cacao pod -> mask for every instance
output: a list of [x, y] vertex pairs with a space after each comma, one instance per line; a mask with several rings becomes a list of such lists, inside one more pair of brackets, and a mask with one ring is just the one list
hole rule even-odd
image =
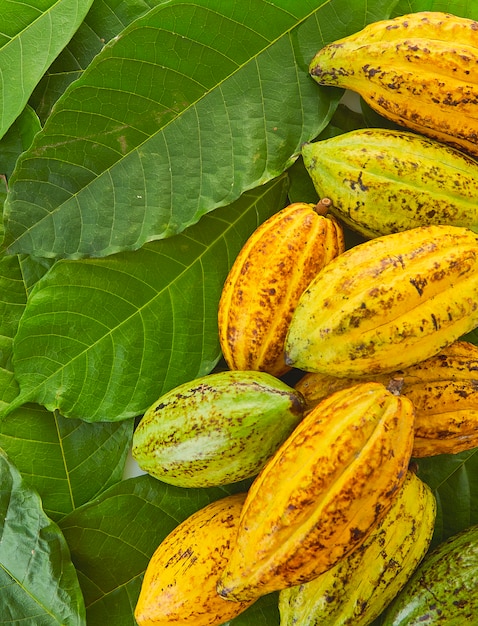
[[303, 161], [320, 198], [326, 196], [331, 200], [329, 211], [351, 228], [365, 237], [370, 238], [429, 224], [444, 224], [467, 227], [478, 232], [478, 162], [448, 145], [409, 132], [369, 128], [355, 130], [317, 142], [304, 144], [302, 148]]
[[310, 64], [309, 70], [314, 79], [321, 84], [347, 88], [358, 93], [380, 115], [400, 125], [454, 146], [476, 156], [478, 152], [478, 116], [476, 109], [478, 98], [478, 22], [442, 12], [423, 11], [369, 24], [363, 30], [327, 45], [317, 52]]
[[[417, 458], [442, 454], [454, 454], [478, 447], [478, 347], [466, 341], [456, 341], [432, 357], [410, 367], [387, 374], [364, 377], [389, 387], [394, 380], [401, 395], [408, 397], [414, 405], [415, 413], [414, 442], [412, 456]], [[307, 411], [334, 391], [356, 384], [365, 378], [341, 378], [319, 373], [307, 373], [294, 386], [305, 398]]]
[[302, 395], [280, 380], [264, 372], [248, 372], [226, 371], [208, 375], [178, 386], [165, 394], [147, 410], [134, 432], [132, 454], [141, 469], [164, 482], [183, 487], [198, 487], [217, 486], [255, 476], [303, 417], [304, 401]]
[[478, 525], [474, 525], [448, 539], [427, 555], [402, 590], [387, 608], [382, 622], [383, 626], [424, 626], [431, 625], [462, 626], [468, 624], [473, 625], [477, 624], [478, 608]]
[[478, 235], [466, 228], [441, 225], [419, 227], [366, 241], [346, 251], [327, 265], [309, 285], [301, 297], [292, 318], [286, 341], [286, 362], [290, 365], [309, 372], [322, 372], [337, 376], [360, 376], [387, 373], [415, 364], [432, 356], [478, 326]]
[[218, 592], [225, 598], [242, 601], [308, 581], [324, 572], [361, 545], [390, 508], [405, 478], [413, 443], [413, 406], [409, 400], [392, 394], [380, 383], [363, 383], [329, 396], [308, 414], [265, 466], [250, 487], [242, 512], [236, 541], [218, 583]]
[[199, 510], [176, 527], [161, 543], [154, 553], [148, 564], [135, 610], [135, 618], [139, 626], [164, 626], [172, 624], [180, 625], [211, 626], [221, 625], [243, 612], [253, 602], [237, 603], [227, 602], [216, 593], [216, 585], [218, 577], [223, 568], [236, 533], [241, 510], [245, 499], [245, 494], [235, 494], [216, 501]]
[[235, 261], [224, 284], [219, 304], [218, 316], [219, 336], [224, 358], [229, 368], [235, 370], [261, 370], [280, 377], [290, 369], [284, 362], [284, 342], [290, 320], [300, 295], [315, 275], [332, 259], [344, 250], [344, 241], [342, 228], [334, 218], [319, 214], [313, 204], [299, 202], [290, 205], [271, 217], [258, 228], [247, 241]]
[[307, 583], [282, 590], [279, 595], [280, 626], [336, 626], [367, 626], [380, 614], [403, 587], [427, 552], [433, 534], [436, 511], [436, 502], [431, 489], [409, 470], [405, 481], [389, 511], [361, 546], [326, 572]]

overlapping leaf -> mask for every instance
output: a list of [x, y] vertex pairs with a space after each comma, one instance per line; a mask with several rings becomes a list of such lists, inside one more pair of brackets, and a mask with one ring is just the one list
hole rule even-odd
[[24, 108], [34, 88], [57, 55], [69, 41], [83, 20], [93, 0], [57, 0], [41, 3], [20, 3], [14, 0], [0, 0], [0, 13], [2, 17], [2, 25], [0, 37], [0, 135], [1, 138]]
[[131, 478], [111, 488], [95, 501], [70, 514], [61, 521], [60, 526], [71, 550], [72, 558], [78, 571], [87, 609], [87, 626], [103, 626], [108, 623], [117, 626], [135, 626], [133, 612], [139, 593], [144, 572], [153, 553], [162, 540], [182, 521], [197, 510], [213, 501], [232, 493], [243, 490], [240, 484], [225, 488], [185, 489], [168, 485], [146, 475]]
[[118, 254], [107, 258], [57, 262], [32, 290], [14, 342], [14, 369], [22, 392], [10, 406], [10, 411], [26, 402], [36, 402], [51, 411], [58, 410], [62, 415], [92, 421], [114, 421], [136, 416], [141, 413], [165, 391], [179, 384], [210, 372], [220, 356], [217, 327], [217, 309], [222, 286], [229, 268], [243, 244], [260, 222], [284, 205], [288, 179], [282, 177], [243, 196], [234, 204], [205, 216], [201, 222], [178, 236], [148, 244], [139, 251]]
[[122, 479], [124, 467], [130, 445], [133, 428], [132, 422], [89, 424], [82, 420], [67, 419], [34, 405], [20, 408], [0, 423], [0, 447], [4, 449], [24, 478], [41, 496], [45, 513], [55, 521], [97, 496], [109, 487]]
[[71, 561], [68, 548], [60, 529], [43, 513], [40, 497], [22, 478], [19, 472], [4, 453], [0, 451], [0, 577], [1, 601], [0, 624], [34, 624], [38, 626], [85, 626], [85, 609], [76, 571]]
[[[308, 76], [308, 62], [322, 41], [315, 12], [306, 0], [276, 6], [265, 0], [258, 0], [252, 5], [209, 0], [190, 2], [171, 2], [154, 8], [131, 24], [96, 56], [85, 72], [62, 96], [29, 151], [23, 156], [13, 176], [10, 193], [5, 206], [6, 244], [10, 253], [24, 252], [38, 256], [100, 256], [141, 247], [145, 242], [176, 234], [208, 212], [236, 200], [242, 193], [279, 175], [296, 158], [302, 142], [316, 136], [329, 118], [338, 92], [321, 90]], [[291, 30], [305, 20], [305, 28], [297, 32]]]

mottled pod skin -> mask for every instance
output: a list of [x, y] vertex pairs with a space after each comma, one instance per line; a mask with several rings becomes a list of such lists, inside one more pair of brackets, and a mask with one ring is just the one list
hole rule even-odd
[[348, 250], [328, 264], [310, 284], [301, 297], [292, 318], [286, 342], [286, 362], [290, 365], [309, 372], [319, 372], [341, 377], [359, 377], [392, 372], [415, 364], [432, 356], [478, 326], [478, 235], [467, 228], [435, 225], [419, 227], [366, 241]]
[[151, 558], [145, 573], [138, 601], [135, 610], [135, 618], [139, 626], [169, 626], [173, 624], [179, 626], [218, 626], [232, 619], [244, 611], [253, 602], [237, 603], [227, 602], [216, 593], [217, 579], [224, 566], [234, 540], [242, 507], [245, 499], [245, 494], [237, 494], [223, 498], [208, 505], [192, 515], [174, 529], [161, 543]]
[[371, 107], [385, 118], [421, 134], [429, 136], [464, 150], [473, 155], [478, 155], [478, 22], [444, 13], [424, 11], [369, 24], [363, 30], [330, 44], [319, 50], [310, 64], [310, 74], [320, 84], [347, 88], [360, 94]]
[[134, 432], [132, 454], [141, 469], [164, 482], [183, 487], [206, 487], [227, 484], [255, 476], [303, 417], [304, 401], [302, 395], [278, 379], [264, 372], [254, 372], [225, 371], [216, 373], [182, 384], [163, 395], [146, 412]]
[[291, 316], [301, 294], [308, 284], [326, 264], [344, 250], [344, 241], [342, 228], [334, 218], [319, 214], [314, 205], [300, 202], [291, 204], [274, 215], [256, 229], [241, 250], [230, 271], [223, 288], [218, 311], [219, 338], [224, 358], [231, 370], [261, 370], [280, 377], [290, 369], [284, 362], [284, 342]]
[[[366, 380], [372, 380], [388, 386], [395, 379], [401, 395], [408, 397], [415, 407], [415, 430], [412, 456], [417, 458], [442, 454], [454, 454], [478, 447], [478, 347], [466, 341], [456, 341], [432, 357], [410, 367], [388, 374], [372, 376], [365, 376]], [[306, 399], [306, 412], [336, 390], [356, 384], [364, 378], [341, 378], [319, 373], [307, 373], [294, 386]]]
[[331, 199], [330, 212], [351, 228], [367, 238], [375, 237], [429, 224], [444, 224], [467, 227], [478, 232], [478, 164], [474, 159], [447, 145], [411, 132], [369, 128], [355, 130], [317, 142], [305, 144], [302, 148], [304, 164], [319, 196]]
[[309, 581], [325, 571], [359, 547], [388, 511], [405, 479], [413, 443], [413, 406], [409, 400], [393, 394], [379, 383], [364, 383], [329, 396], [309, 413], [266, 465], [250, 487], [241, 515], [237, 539], [218, 584], [219, 595], [232, 600], [242, 601]]
[[436, 514], [436, 502], [431, 489], [410, 470], [389, 511], [361, 546], [326, 572], [307, 583], [282, 590], [279, 595], [280, 626], [337, 626], [367, 626], [377, 618], [404, 586], [427, 552], [433, 533]]
[[471, 626], [477, 624], [478, 608], [478, 525], [475, 525], [448, 539], [427, 555], [402, 590], [389, 606], [384, 615], [383, 626]]

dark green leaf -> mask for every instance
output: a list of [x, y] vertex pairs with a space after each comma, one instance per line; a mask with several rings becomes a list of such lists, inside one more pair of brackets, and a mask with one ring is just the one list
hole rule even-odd
[[447, 455], [418, 459], [419, 475], [434, 491], [437, 501], [437, 516], [433, 541], [433, 546], [473, 524], [478, 523], [478, 448], [454, 455]]
[[91, 4], [91, 0], [59, 0], [55, 2], [31, 3], [20, 4], [14, 0], [0, 0], [0, 13], [2, 17], [2, 27], [0, 37], [0, 65], [1, 69], [0, 96], [0, 137], [2, 137], [24, 108], [34, 88], [54, 59], [71, 38], [85, 16]]
[[[192, 3], [171, 2], [154, 8], [131, 24], [96, 56], [85, 72], [61, 97], [30, 150], [23, 155], [13, 176], [5, 208], [6, 244], [9, 252], [23, 252], [41, 256], [100, 256], [141, 247], [145, 242], [173, 235], [195, 222], [205, 213], [236, 200], [243, 192], [277, 176], [293, 163], [303, 142], [315, 137], [326, 124], [340, 95], [339, 90], [321, 88], [308, 76], [308, 62], [325, 40], [376, 17], [360, 4], [352, 11], [345, 1], [311, 3], [307, 0], [275, 6], [265, 0], [256, 0], [254, 5], [205, 0]], [[383, 15], [394, 4], [376, 2], [371, 7]], [[336, 17], [342, 10], [348, 19], [337, 28]]]
[[168, 485], [146, 475], [131, 478], [111, 488], [95, 501], [88, 504], [67, 516], [59, 523], [71, 551], [72, 559], [78, 571], [87, 609], [88, 626], [103, 626], [108, 623], [117, 626], [135, 626], [133, 612], [137, 601], [144, 572], [153, 553], [164, 538], [182, 521], [197, 510], [229, 493], [241, 491], [240, 485], [225, 488], [185, 489]]
[[41, 130], [40, 122], [36, 114], [32, 108], [27, 106], [13, 123], [0, 142], [0, 174], [10, 177], [20, 154], [29, 148], [36, 133]]
[[229, 268], [243, 244], [260, 222], [284, 206], [288, 179], [282, 177], [243, 196], [232, 205], [207, 215], [196, 225], [179, 235], [149, 244], [136, 252], [122, 253], [103, 259], [57, 262], [32, 290], [14, 342], [14, 368], [22, 392], [12, 405], [11, 410], [27, 402], [36, 402], [51, 411], [58, 410], [62, 415], [92, 421], [113, 421], [137, 416], [145, 410], [163, 393], [179, 384], [210, 372], [220, 357], [217, 324], [217, 311], [221, 290]]
[[439, 11], [453, 14], [461, 17], [465, 17], [473, 19], [478, 19], [478, 4], [473, 0], [400, 0], [397, 5], [393, 13], [394, 16], [401, 15], [413, 12], [424, 11]]
[[133, 428], [132, 422], [89, 424], [81, 420], [68, 419], [52, 414], [37, 405], [23, 407], [15, 411], [0, 423], [0, 445], [7, 453], [28, 483], [37, 490], [42, 499], [44, 509], [51, 519], [56, 521], [76, 508], [96, 497], [104, 490], [122, 479], [124, 466], [130, 445]]
[[22, 478], [20, 474], [4, 453], [0, 451], [0, 579], [1, 601], [0, 624], [10, 625], [31, 624], [37, 626], [82, 626], [86, 624], [84, 603], [76, 572], [71, 562], [67, 545], [59, 528], [43, 513], [40, 497]]

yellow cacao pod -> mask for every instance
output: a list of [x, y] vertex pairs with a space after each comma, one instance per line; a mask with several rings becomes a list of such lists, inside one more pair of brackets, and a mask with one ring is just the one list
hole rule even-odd
[[290, 369], [284, 362], [284, 342], [291, 316], [301, 294], [311, 280], [329, 262], [345, 249], [342, 228], [335, 219], [319, 214], [314, 204], [293, 203], [268, 219], [250, 237], [238, 255], [225, 282], [220, 300], [218, 314], [219, 337], [224, 358], [231, 370], [261, 370], [280, 377]]
[[424, 11], [410, 14], [369, 24], [361, 31], [332, 43], [319, 50], [311, 62], [309, 70], [314, 79], [321, 84], [347, 88], [360, 94], [371, 107], [384, 117], [414, 131], [459, 148], [473, 155], [478, 155], [478, 114], [476, 105], [478, 98], [478, 22], [445, 13]]
[[[387, 374], [364, 377], [368, 380], [379, 382], [390, 388], [393, 380], [401, 395], [405, 396], [411, 400], [415, 409], [414, 441], [412, 456], [417, 458], [442, 454], [454, 454], [478, 447], [478, 347], [466, 341], [456, 341], [432, 357], [410, 367]], [[319, 373], [308, 373], [297, 382], [295, 387], [306, 400], [306, 412], [333, 392], [356, 384], [363, 379], [351, 378], [341, 378]]]
[[432, 356], [478, 326], [478, 236], [467, 228], [435, 225], [420, 227], [366, 241], [346, 251], [327, 265], [309, 285], [301, 297], [291, 320], [285, 346], [287, 364], [306, 371], [327, 373], [336, 376], [350, 377], [388, 373], [413, 365]]
[[361, 546], [326, 572], [307, 583], [282, 590], [279, 595], [280, 626], [367, 626], [377, 618], [404, 586], [427, 552], [433, 533], [436, 514], [436, 503], [432, 490], [410, 470], [389, 511]]
[[444, 224], [467, 227], [478, 232], [478, 164], [474, 159], [455, 149], [437, 141], [409, 132], [375, 128], [355, 130], [317, 142], [305, 144], [302, 148], [303, 161], [319, 197], [328, 197], [331, 201], [329, 211], [351, 228], [365, 237], [370, 238], [429, 224]]
[[178, 625], [213, 626], [220, 625], [242, 613], [253, 602], [237, 603], [227, 602], [216, 593], [217, 579], [224, 566], [237, 530], [241, 510], [245, 500], [245, 494], [235, 494], [216, 501], [199, 510], [176, 527], [163, 541], [152, 556], [145, 573], [138, 601], [135, 610], [135, 618], [139, 626], [164, 626], [173, 624]]
[[413, 406], [408, 399], [394, 395], [379, 383], [363, 383], [329, 396], [309, 413], [265, 466], [249, 489], [241, 516], [236, 540], [218, 584], [218, 591], [223, 597], [239, 601], [249, 600], [273, 591], [307, 582], [325, 571], [360, 546], [390, 508], [405, 478], [413, 443]]

